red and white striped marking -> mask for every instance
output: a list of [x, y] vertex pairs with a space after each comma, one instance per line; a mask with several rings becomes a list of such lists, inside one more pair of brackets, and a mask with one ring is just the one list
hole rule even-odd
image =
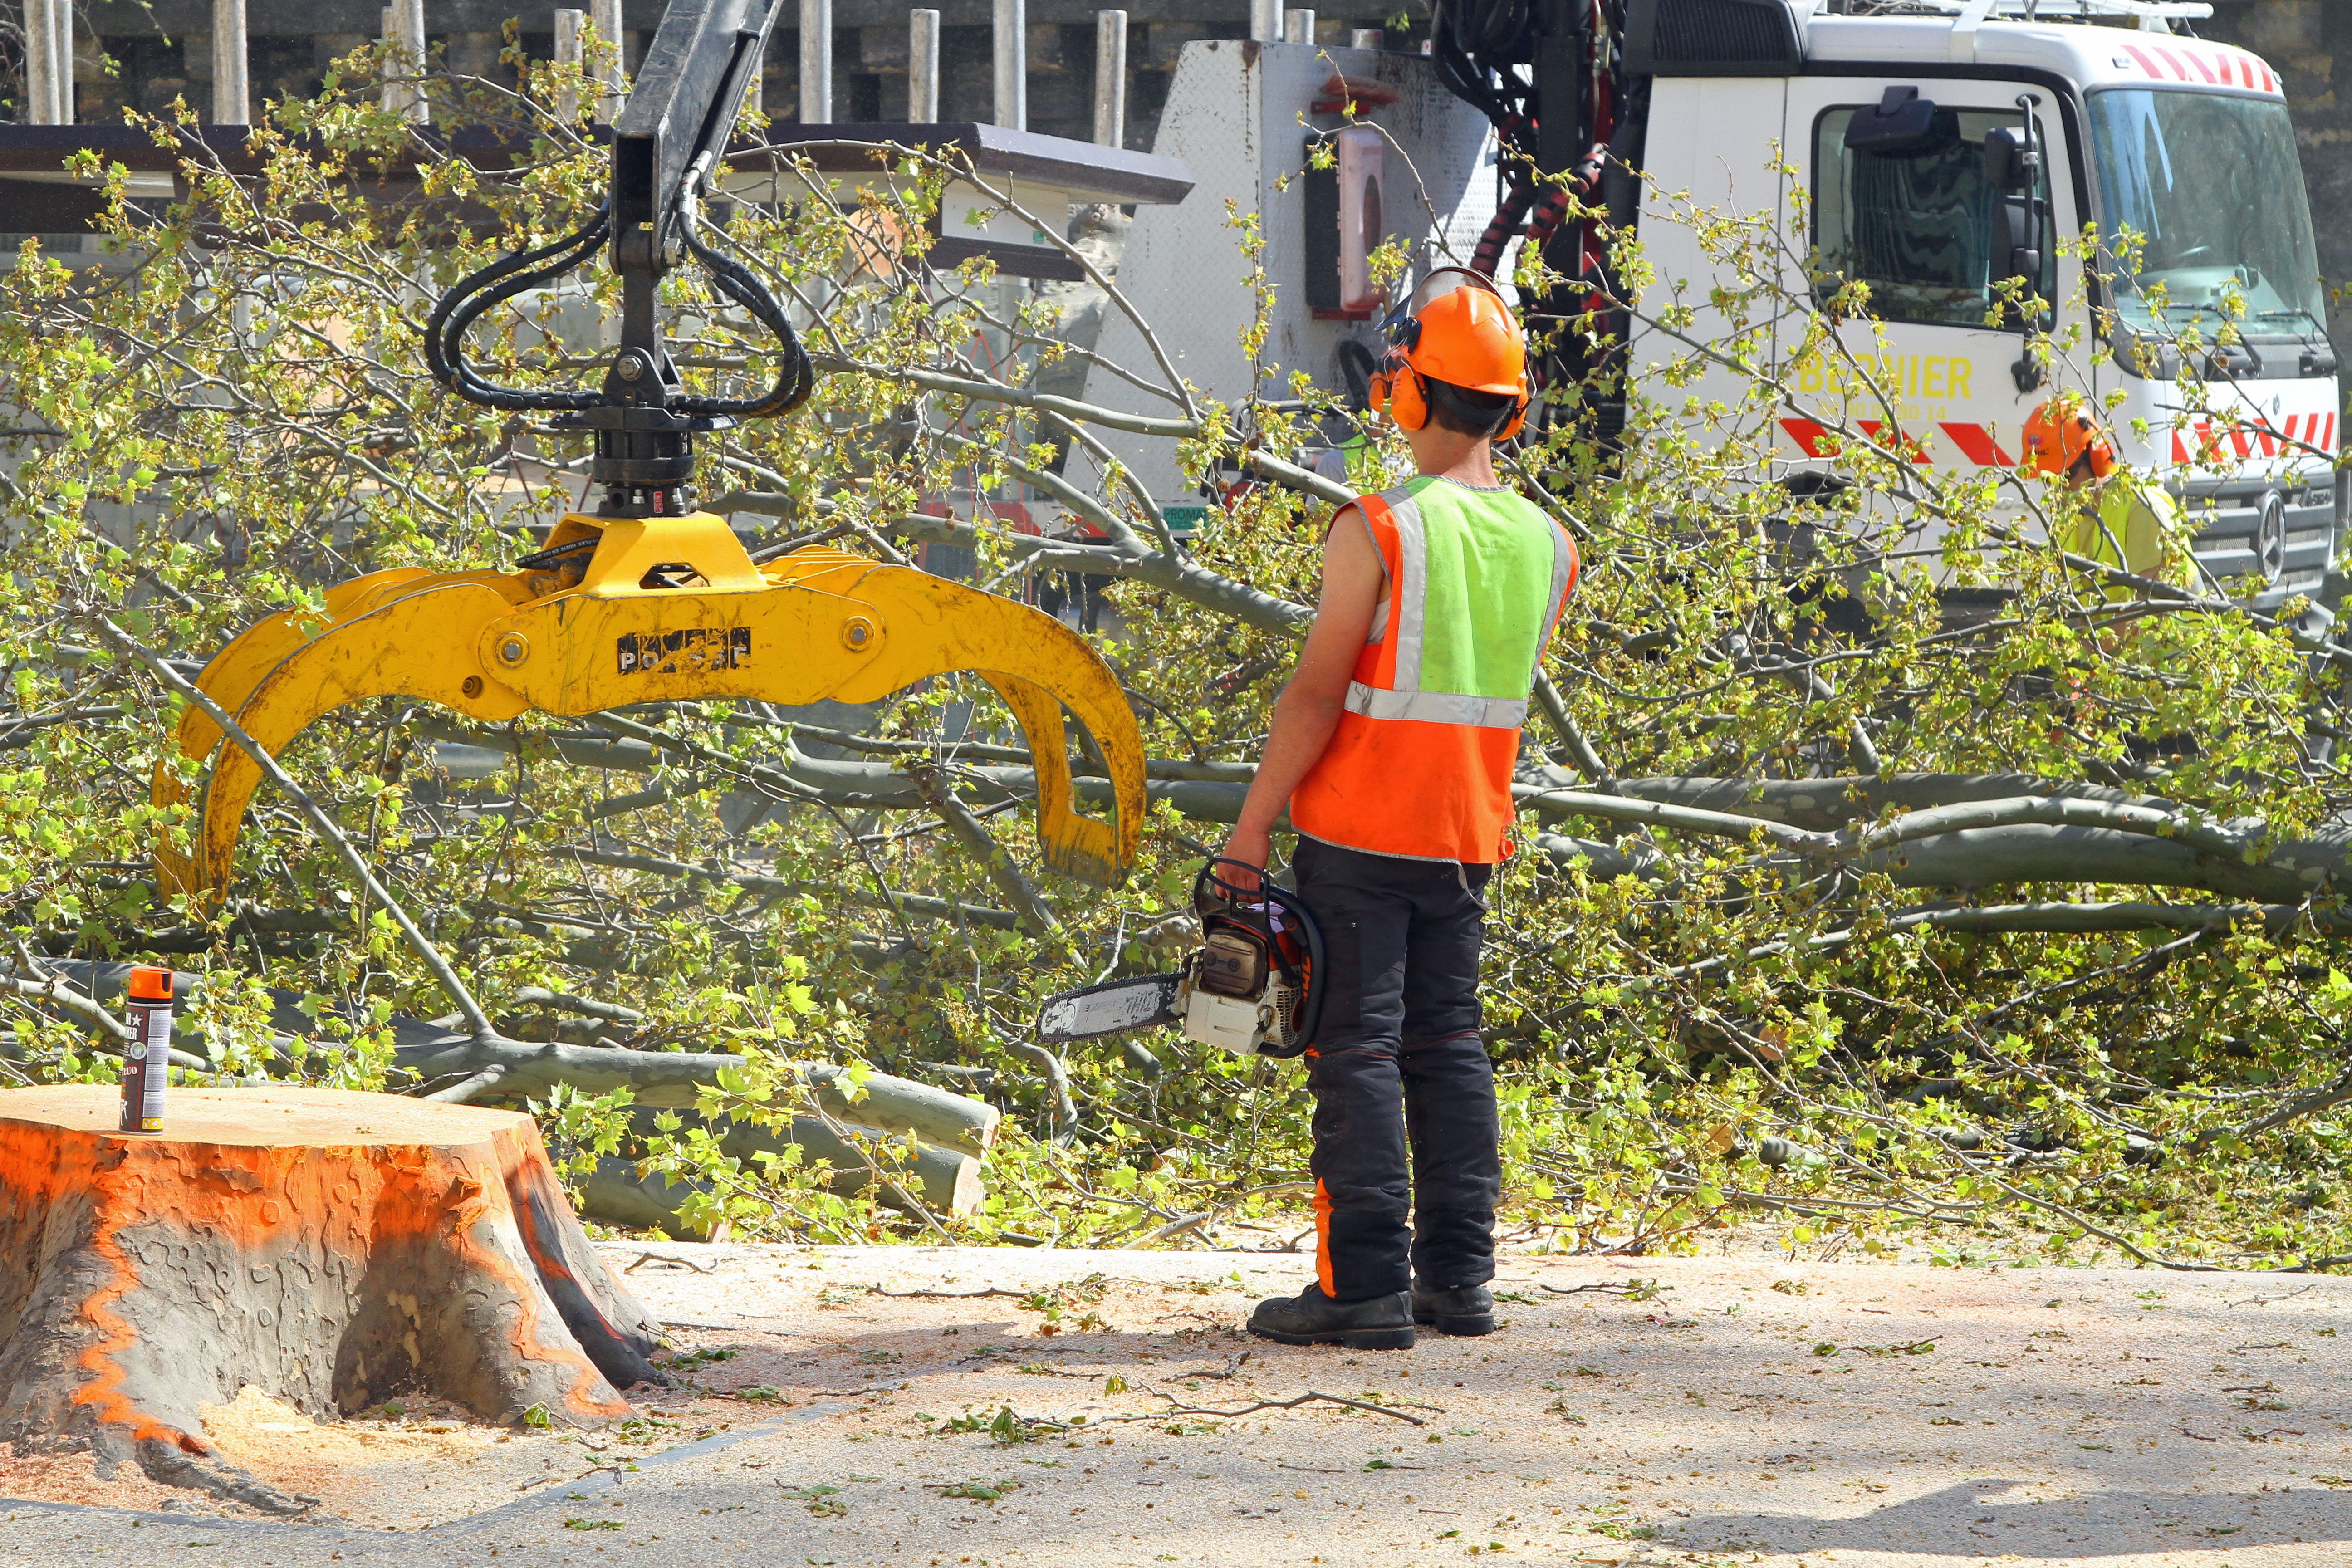
[[[1941, 423], [1937, 426], [1969, 462], [1979, 467], [2014, 468], [2016, 460], [2001, 447], [1991, 427], [1981, 424]], [[1780, 421], [1782, 429], [1807, 458], [1834, 457], [1841, 448], [1836, 436], [1815, 420], [1786, 417]], [[1905, 454], [1915, 465], [1932, 466], [1936, 460], [1923, 438], [1889, 428], [1881, 421], [1857, 420], [1856, 426], [1866, 438]]]
[[2120, 47], [2143, 76], [2154, 80], [2231, 88], [2284, 97], [2283, 89], [2270, 68], [2258, 58], [2235, 48], [2194, 46], [2178, 39], [2160, 43], [2125, 43]]
[[2268, 458], [2298, 453], [2312, 448], [2332, 454], [2336, 448], [2337, 416], [2333, 411], [2285, 416], [2277, 426], [2263, 423], [2200, 421], [2193, 426], [2177, 425], [2172, 430], [2171, 457], [2175, 465], [2186, 465], [2205, 457], [2248, 458], [2256, 456]]
[[[2210, 421], [2173, 427], [2170, 461], [2181, 467], [2208, 457], [2223, 459], [2288, 457], [2313, 451], [2332, 455], [2336, 449], [2338, 417], [2333, 411], [2286, 416], [2279, 423]], [[2018, 467], [2018, 460], [2000, 445], [1993, 426], [1946, 422], [1936, 426], [1969, 466], [2005, 468]], [[1815, 420], [1791, 417], [1779, 421], [1783, 431], [1806, 458], [1834, 458], [1843, 448], [1837, 435]], [[1925, 440], [1876, 421], [1857, 420], [1854, 426], [1864, 438], [1906, 456], [1915, 465], [1932, 466], [1936, 461]]]

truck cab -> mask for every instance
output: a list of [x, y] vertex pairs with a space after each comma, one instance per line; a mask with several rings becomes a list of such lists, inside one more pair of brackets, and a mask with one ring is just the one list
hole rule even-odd
[[[2189, 518], [2200, 578], [2266, 609], [2301, 594], [2319, 599], [2337, 562], [2347, 500], [2334, 467], [2340, 403], [2307, 203], [2282, 85], [2271, 67], [2245, 50], [2173, 34], [2166, 16], [2193, 6], [2138, 6], [2137, 27], [2001, 15], [1983, 0], [1942, 15], [1831, 16], [1783, 0], [1638, 0], [1629, 8], [1628, 68], [1651, 79], [1637, 163], [1645, 174], [1639, 233], [1658, 294], [1703, 302], [1717, 285], [1740, 286], [1690, 221], [1694, 208], [1769, 220], [1789, 292], [1822, 299], [1850, 279], [1868, 284], [1872, 319], [1840, 323], [1837, 352], [1799, 353], [1797, 323], [1780, 324], [1771, 358], [1801, 407], [1773, 410], [1774, 477], [1787, 482], [1824, 468], [1841, 423], [1890, 442], [1921, 466], [1952, 472], [2015, 466], [2025, 416], [2061, 385], [2123, 398], [2110, 418], [2121, 458], [2163, 478]], [[1676, 410], [1732, 390], [1727, 376], [1670, 388], [1662, 374], [1681, 345], [1636, 323], [1627, 362], [1634, 387]], [[2031, 330], [2063, 334], [2070, 316], [2084, 329], [2112, 323], [2095, 365], [2090, 339], [2045, 371], [2024, 352]], [[2000, 307], [1999, 290], [2016, 277], [2050, 305], [2039, 323]], [[2183, 396], [2183, 350], [2205, 382], [2201, 396]], [[2101, 242], [2086, 258], [2076, 241], [2093, 225]]]

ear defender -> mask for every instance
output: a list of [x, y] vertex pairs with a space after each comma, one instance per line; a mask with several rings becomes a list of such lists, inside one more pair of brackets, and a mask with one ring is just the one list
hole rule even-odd
[[2082, 449], [2095, 478], [2104, 479], [2111, 474], [2116, 465], [2115, 450], [2106, 435], [2095, 420], [2086, 414], [2077, 416], [2082, 434]]
[[1418, 373], [1400, 359], [1390, 384], [1387, 412], [1399, 426], [1409, 431], [1422, 429], [1428, 422], [1429, 413], [1426, 388]]
[[1508, 441], [1518, 435], [1525, 425], [1530, 401], [1528, 397], [1522, 396], [1516, 403], [1513, 413], [1505, 424], [1496, 431], [1491, 438], [1497, 443]]

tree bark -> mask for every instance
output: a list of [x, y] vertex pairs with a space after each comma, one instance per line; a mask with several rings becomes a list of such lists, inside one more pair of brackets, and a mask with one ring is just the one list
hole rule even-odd
[[525, 1114], [340, 1090], [285, 1088], [171, 1090], [163, 1133], [117, 1132], [117, 1093], [106, 1086], [60, 1085], [0, 1091], [0, 1438], [37, 1451], [93, 1451], [107, 1472], [130, 1460], [160, 1482], [204, 1489], [280, 1513], [307, 1507], [228, 1462], [204, 1436], [201, 1406], [229, 1403], [248, 1384], [322, 1421], [413, 1389], [446, 1398], [488, 1421], [598, 1426], [631, 1414], [618, 1389], [666, 1380], [649, 1363], [659, 1326], [596, 1259], [548, 1163], [534, 1122]]
[[[639, 1173], [634, 1159], [607, 1155], [578, 1184], [583, 1213], [602, 1223], [659, 1231], [682, 1240], [703, 1239], [679, 1218], [679, 1212], [688, 1195], [708, 1190], [708, 1184]], [[887, 1183], [877, 1182], [864, 1155], [819, 1118], [795, 1116], [787, 1131], [724, 1122], [712, 1126], [726, 1153], [749, 1163], [761, 1152], [778, 1152], [797, 1143], [809, 1161], [827, 1161], [834, 1168], [828, 1187], [844, 1195], [868, 1193], [886, 1206], [904, 1207]], [[980, 1158], [920, 1139], [913, 1159], [892, 1173], [899, 1186], [938, 1214], [956, 1218], [976, 1212], [986, 1194]], [[899, 1142], [888, 1129], [843, 1122], [840, 1131], [880, 1143]]]

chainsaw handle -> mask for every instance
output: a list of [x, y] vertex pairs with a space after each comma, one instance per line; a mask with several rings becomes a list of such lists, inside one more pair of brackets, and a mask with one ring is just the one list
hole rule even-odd
[[[1213, 887], [1224, 903], [1231, 905], [1248, 898], [1259, 896], [1271, 882], [1265, 868], [1229, 857], [1211, 856], [1197, 877], [1192, 897], [1196, 913], [1206, 914], [1204, 905], [1209, 896], [1208, 889]], [[1252, 889], [1244, 889], [1216, 875], [1215, 868], [1221, 865], [1238, 866], [1253, 874], [1258, 879], [1258, 887]]]
[[1298, 929], [1303, 932], [1308, 954], [1307, 981], [1297, 1045], [1285, 1050], [1261, 1050], [1261, 1054], [1278, 1059], [1290, 1059], [1305, 1053], [1318, 1039], [1327, 985], [1324, 947], [1319, 929], [1304, 902], [1294, 894], [1267, 883], [1263, 884], [1271, 892], [1280, 894], [1285, 902], [1290, 904]]

